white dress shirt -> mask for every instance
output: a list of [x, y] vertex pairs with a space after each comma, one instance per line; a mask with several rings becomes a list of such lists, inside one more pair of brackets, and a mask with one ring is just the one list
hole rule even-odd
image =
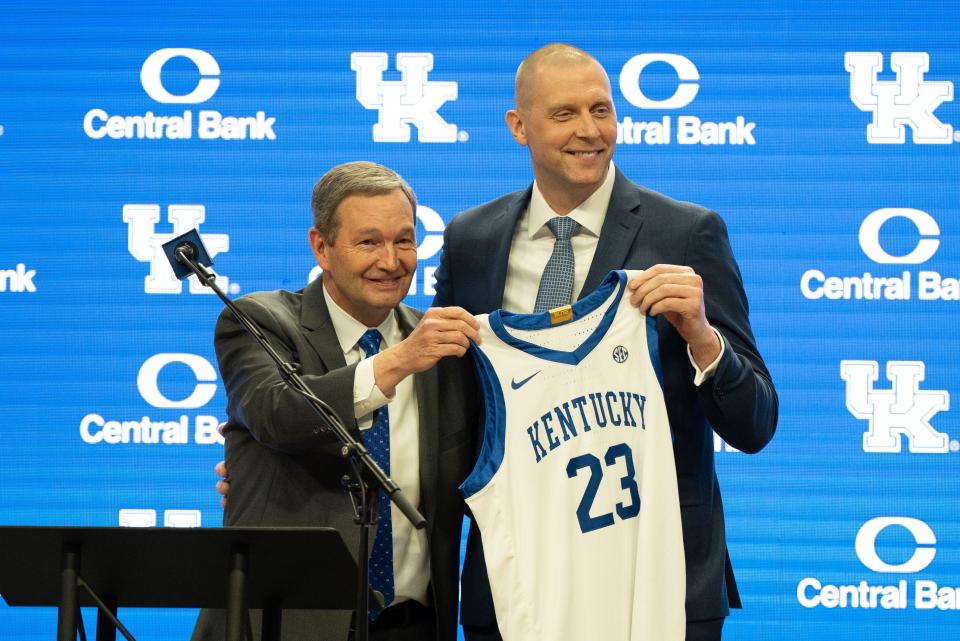
[[[419, 471], [419, 428], [418, 407], [412, 376], [408, 376], [397, 385], [392, 399], [385, 396], [375, 383], [372, 358], [367, 358], [357, 343], [368, 328], [351, 316], [334, 302], [324, 286], [324, 296], [335, 332], [348, 365], [357, 363], [354, 380], [354, 409], [359, 428], [363, 431], [372, 427], [374, 410], [387, 405], [390, 424], [390, 475], [413, 505], [419, 506], [421, 498]], [[415, 529], [403, 514], [391, 503], [395, 596], [394, 603], [412, 599], [428, 605], [427, 589], [430, 577], [429, 556], [425, 531]], [[395, 313], [391, 313], [377, 328], [383, 337], [381, 349], [395, 345], [403, 339]]]
[[[518, 313], [533, 313], [541, 278], [553, 250], [555, 238], [547, 225], [548, 221], [558, 215], [547, 203], [535, 180], [529, 205], [519, 220], [514, 233], [509, 254], [502, 306], [505, 310]], [[566, 215], [580, 224], [580, 230], [571, 239], [575, 264], [573, 292], [574, 300], [578, 299], [598, 245], [600, 234], [610, 201], [615, 180], [615, 168], [611, 161], [606, 178], [599, 188], [584, 201]], [[713, 375], [725, 348], [725, 343], [720, 333], [714, 330], [721, 344], [721, 353], [712, 363], [702, 370], [696, 365], [688, 346], [688, 357], [694, 369], [694, 384], [699, 386]]]

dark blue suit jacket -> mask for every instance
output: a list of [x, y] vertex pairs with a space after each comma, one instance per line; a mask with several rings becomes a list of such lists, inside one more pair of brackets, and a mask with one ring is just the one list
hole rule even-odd
[[[714, 376], [698, 388], [693, 383], [694, 376], [683, 339], [663, 317], [657, 320], [667, 409], [673, 433], [687, 570], [687, 619], [693, 621], [726, 616], [729, 607], [741, 606], [726, 547], [722, 503], [714, 466], [713, 430], [731, 445], [745, 452], [757, 452], [770, 441], [777, 425], [778, 400], [768, 371], [757, 349], [748, 318], [748, 306], [738, 266], [731, 251], [725, 225], [717, 214], [695, 204], [676, 201], [632, 183], [618, 171], [595, 256], [581, 294], [590, 294], [611, 269], [644, 269], [659, 263], [689, 265], [703, 278], [706, 314], [711, 324], [722, 334], [727, 345]], [[447, 227], [441, 263], [437, 271], [435, 306], [460, 306], [477, 315], [501, 308], [509, 252], [514, 230], [531, 197], [532, 186], [459, 214]], [[478, 532], [473, 528], [469, 537], [462, 579], [461, 623], [486, 627], [495, 621]]]

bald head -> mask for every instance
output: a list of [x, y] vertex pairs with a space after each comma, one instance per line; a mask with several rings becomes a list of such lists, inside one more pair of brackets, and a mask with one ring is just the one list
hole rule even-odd
[[507, 111], [505, 119], [515, 141], [529, 149], [537, 185], [548, 204], [557, 214], [563, 215], [571, 211], [599, 188], [607, 175], [617, 136], [617, 124], [609, 78], [601, 65], [587, 52], [567, 44], [557, 43], [542, 47], [528, 56], [517, 70], [515, 89], [515, 108]]
[[593, 64], [602, 69], [602, 67], [593, 56], [581, 49], [565, 43], [554, 43], [543, 46], [531, 53], [519, 66], [515, 78], [515, 108], [522, 111], [528, 110], [536, 91], [536, 80], [544, 68], [551, 67], [569, 67]]

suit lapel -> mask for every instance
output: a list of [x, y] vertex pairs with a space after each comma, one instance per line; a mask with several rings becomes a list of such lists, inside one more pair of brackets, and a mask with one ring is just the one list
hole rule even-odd
[[490, 257], [489, 270], [489, 277], [485, 279], [488, 285], [485, 304], [478, 308], [485, 312], [497, 309], [502, 306], [510, 249], [517, 224], [521, 216], [528, 206], [532, 193], [532, 183], [528, 188], [520, 192], [501, 209], [488, 216], [486, 221], [488, 226], [483, 235], [477, 237], [489, 239], [488, 245], [480, 255]]
[[582, 298], [595, 290], [609, 271], [623, 268], [630, 249], [642, 225], [642, 212], [639, 190], [616, 168], [615, 182], [610, 201], [601, 231], [596, 251], [580, 296]]
[[[414, 390], [416, 395], [418, 412], [419, 473], [420, 477], [421, 506], [417, 506], [428, 519], [428, 532], [432, 532], [433, 517], [436, 513], [436, 485], [438, 458], [437, 454], [439, 417], [437, 413], [438, 397], [438, 376], [436, 367], [432, 367], [424, 372], [414, 374]], [[404, 337], [409, 335], [419, 321], [419, 316], [409, 308], [401, 305], [397, 312], [398, 324]]]
[[325, 300], [322, 289], [322, 279], [318, 278], [303, 290], [301, 312], [301, 324], [305, 330], [304, 334], [306, 338], [316, 351], [326, 371], [346, 367], [346, 362], [334, 329]]

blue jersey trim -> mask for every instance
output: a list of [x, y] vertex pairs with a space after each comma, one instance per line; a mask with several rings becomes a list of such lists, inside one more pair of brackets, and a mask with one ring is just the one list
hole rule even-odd
[[573, 322], [594, 311], [609, 298], [614, 289], [618, 287], [614, 300], [605, 313], [603, 318], [590, 336], [573, 351], [558, 351], [528, 342], [514, 336], [507, 331], [506, 327], [523, 330], [546, 329], [552, 327], [549, 312], [530, 314], [519, 314], [498, 310], [489, 315], [489, 320], [492, 330], [503, 342], [538, 358], [571, 365], [578, 365], [604, 337], [613, 320], [626, 287], [627, 278], [626, 273], [620, 270], [610, 271], [594, 292], [572, 305], [573, 315]]
[[505, 404], [499, 379], [490, 361], [476, 345], [471, 342], [471, 350], [484, 398], [484, 431], [480, 453], [472, 471], [458, 488], [466, 500], [487, 485], [499, 468], [503, 460], [505, 445]]
[[662, 391], [664, 388], [664, 377], [662, 371], [659, 349], [659, 337], [655, 319], [648, 316], [646, 319], [646, 337], [649, 357]]

